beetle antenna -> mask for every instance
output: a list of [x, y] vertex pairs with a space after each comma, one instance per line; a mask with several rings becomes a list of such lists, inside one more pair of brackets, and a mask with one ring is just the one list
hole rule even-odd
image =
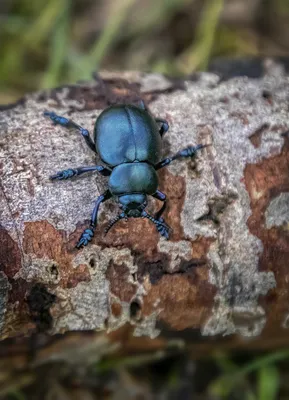
[[111, 228], [112, 228], [115, 223], [122, 219], [126, 218], [126, 217], [125, 213], [122, 213], [118, 215], [110, 221], [107, 227], [104, 232], [105, 232], [105, 236]]
[[158, 226], [159, 225], [164, 227], [170, 230], [172, 229], [166, 225], [167, 224], [161, 222], [150, 215], [145, 211], [143, 211], [142, 214], [142, 218], [147, 218], [151, 221], [156, 225]]

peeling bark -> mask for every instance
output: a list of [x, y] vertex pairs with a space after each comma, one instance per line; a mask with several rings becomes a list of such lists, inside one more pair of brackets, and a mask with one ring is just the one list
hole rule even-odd
[[[267, 75], [259, 79], [237, 78], [222, 82], [215, 74], [201, 74], [188, 81], [173, 81], [158, 75], [126, 73], [105, 75], [93, 82], [28, 95], [20, 103], [0, 111], [0, 168], [1, 174], [0, 221], [0, 335], [2, 339], [40, 334], [50, 335], [72, 331], [97, 330], [103, 332], [91, 335], [92, 342], [110, 343], [108, 352], [120, 347], [137, 350], [164, 348], [173, 340], [210, 347], [213, 343], [230, 346], [253, 346], [241, 337], [256, 337], [253, 343], [256, 347], [283, 340], [289, 325], [288, 292], [289, 240], [288, 194], [289, 190], [289, 112], [288, 105], [289, 79], [284, 75]], [[164, 139], [164, 153], [173, 153], [189, 144], [212, 143], [194, 159], [176, 162], [159, 172], [160, 188], [168, 196], [168, 209], [163, 217], [174, 230], [169, 241], [160, 238], [153, 225], [146, 220], [120, 221], [105, 238], [104, 230], [108, 221], [117, 212], [117, 205], [112, 201], [103, 205], [96, 234], [91, 244], [80, 251], [74, 247], [79, 236], [88, 223], [95, 198], [106, 188], [106, 179], [97, 175], [89, 175], [62, 182], [49, 182], [48, 175], [65, 168], [98, 163], [78, 133], [52, 124], [43, 117], [43, 111], [50, 110], [68, 116], [92, 132], [95, 119], [106, 106], [116, 103], [136, 103], [144, 99], [153, 115], [169, 120], [170, 128]], [[70, 345], [71, 337], [85, 346], [87, 334], [71, 334], [60, 339]], [[149, 209], [156, 210], [159, 205], [153, 199]]]

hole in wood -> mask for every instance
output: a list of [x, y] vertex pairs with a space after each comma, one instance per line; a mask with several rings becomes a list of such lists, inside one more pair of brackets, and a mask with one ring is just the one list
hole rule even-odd
[[135, 299], [131, 302], [130, 307], [130, 318], [133, 320], [140, 320], [141, 318], [141, 307], [140, 302], [136, 299]]
[[92, 258], [94, 257], [90, 258], [89, 262], [89, 266], [92, 268], [95, 268], [96, 264], [96, 262], [94, 258]]

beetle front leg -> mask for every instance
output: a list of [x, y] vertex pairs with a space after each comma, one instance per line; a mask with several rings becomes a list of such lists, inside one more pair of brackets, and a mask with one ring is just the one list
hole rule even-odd
[[161, 161], [157, 164], [155, 165], [155, 169], [157, 170], [164, 167], [168, 165], [173, 161], [177, 159], [182, 158], [192, 157], [195, 155], [197, 151], [204, 148], [208, 146], [208, 145], [199, 144], [199, 145], [194, 146], [190, 146], [180, 151], [173, 156], [171, 157], [169, 157]]
[[75, 176], [81, 175], [82, 174], [86, 172], [97, 171], [102, 175], [104, 176], [108, 176], [112, 173], [111, 172], [110, 170], [102, 166], [92, 166], [88, 167], [83, 167], [72, 169], [73, 168], [60, 171], [53, 175], [49, 177], [51, 181], [52, 180], [60, 180], [69, 179]]
[[168, 225], [167, 226], [162, 218], [161, 218], [158, 220], [150, 215], [144, 210], [143, 209], [142, 215], [141, 213], [142, 218], [147, 218], [156, 225], [158, 232], [167, 239], [169, 238], [169, 233], [171, 229]]
[[97, 218], [100, 205], [102, 203], [112, 197], [112, 195], [108, 189], [107, 191], [98, 197], [96, 201], [95, 206], [93, 211], [89, 228], [84, 230], [76, 246], [78, 249], [82, 247], [87, 245], [92, 239], [97, 225]]
[[[158, 189], [152, 196], [157, 199], [163, 202], [163, 204], [161, 208], [155, 215], [155, 219], [160, 220], [160, 217], [163, 220], [161, 217], [166, 208], [166, 195], [160, 191]], [[162, 220], [161, 222], [163, 222]]]
[[75, 123], [75, 122], [65, 117], [59, 116], [53, 112], [44, 112], [44, 116], [48, 116], [53, 122], [55, 125], [58, 124], [65, 127], [70, 128], [74, 128], [80, 131], [81, 134], [84, 138], [87, 145], [90, 149], [96, 153], [97, 153], [95, 144], [91, 138], [88, 130]]
[[167, 239], [169, 238], [169, 235], [170, 227], [169, 227], [161, 216], [165, 210], [166, 208], [166, 195], [160, 191], [158, 189], [152, 196], [161, 201], [163, 201], [163, 204], [160, 210], [156, 213], [154, 218], [162, 224], [156, 225], [156, 226], [159, 233]]

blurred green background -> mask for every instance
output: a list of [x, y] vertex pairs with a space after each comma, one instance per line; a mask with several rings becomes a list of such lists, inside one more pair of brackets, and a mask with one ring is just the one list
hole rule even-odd
[[28, 91], [56, 86], [66, 83], [73, 83], [83, 79], [90, 79], [93, 72], [102, 69], [131, 69], [160, 72], [171, 75], [185, 75], [197, 70], [205, 70], [213, 58], [225, 56], [230, 57], [288, 55], [289, 47], [289, 0], [0, 0], [0, 103], [12, 102]]
[[[215, 57], [289, 56], [289, 0], [0, 0], [0, 104], [13, 102], [27, 92], [91, 78], [92, 74], [100, 69], [115, 70], [138, 70], [159, 72], [175, 76], [183, 76], [198, 70], [205, 70]], [[151, 393], [158, 393], [159, 399], [233, 399], [264, 400], [289, 399], [289, 352], [285, 350], [266, 354], [214, 354], [210, 357], [196, 362], [183, 355], [174, 357], [164, 363], [151, 357], [103, 361], [94, 365], [92, 370], [83, 371], [80, 379], [81, 395], [76, 397], [75, 383], [76, 375], [63, 377], [61, 368], [52, 365], [49, 374], [50, 383], [44, 395], [37, 397], [39, 387], [46, 384], [35, 370], [35, 380], [30, 386], [16, 381], [0, 393], [0, 399], [89, 399], [105, 398], [122, 399], [150, 399]], [[101, 390], [107, 393], [100, 397]]]

